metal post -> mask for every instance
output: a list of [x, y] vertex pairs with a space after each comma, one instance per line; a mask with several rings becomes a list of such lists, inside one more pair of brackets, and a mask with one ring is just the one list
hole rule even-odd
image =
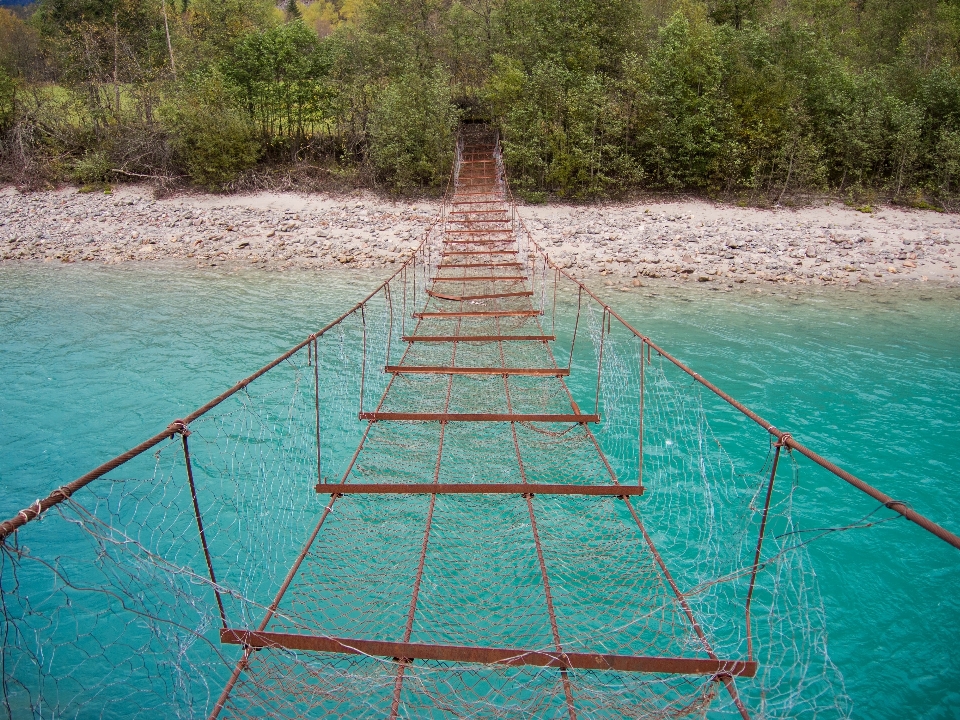
[[322, 482], [321, 442], [320, 425], [319, 396], [319, 382], [318, 339], [314, 338], [313, 344], [314, 350], [315, 399], [316, 433], [317, 471], [317, 477], [318, 483]]
[[190, 488], [193, 505], [195, 512], [196, 521], [205, 558], [224, 630], [227, 626], [225, 612], [215, 576], [198, 502], [187, 438], [190, 433], [185, 424], [181, 423], [177, 431], [181, 436], [187, 476]]
[[362, 324], [362, 365], [361, 372], [360, 395], [360, 412], [363, 413], [364, 401], [365, 373], [366, 365], [366, 352], [367, 338], [364, 307], [362, 305], [360, 309]]
[[751, 623], [750, 611], [755, 582], [758, 572], [762, 546], [771, 498], [780, 455], [784, 443], [781, 439], [775, 443], [775, 452], [772, 465], [758, 537], [751, 577], [745, 604], [745, 611], [747, 635], [747, 642], [748, 658], [753, 659]]
[[580, 313], [581, 313], [582, 291], [582, 285], [578, 292], [578, 308], [575, 320], [575, 325], [572, 337], [567, 369], [572, 371], [572, 357], [574, 352], [575, 342], [577, 335]]
[[607, 321], [607, 312], [605, 308], [601, 320], [601, 341], [598, 362], [597, 378], [595, 404], [595, 414], [599, 414], [599, 397], [602, 373], [602, 365], [606, 333]]
[[394, 320], [392, 299], [392, 295], [389, 282], [384, 289], [389, 308], [389, 320], [386, 355], [386, 364], [390, 364], [390, 357], [391, 343], [393, 331], [393, 324]]
[[644, 454], [644, 422], [645, 400], [645, 350], [646, 344], [644, 340], [641, 340], [640, 363], [640, 405], [639, 420], [638, 481], [638, 485], [642, 485], [642, 481]]

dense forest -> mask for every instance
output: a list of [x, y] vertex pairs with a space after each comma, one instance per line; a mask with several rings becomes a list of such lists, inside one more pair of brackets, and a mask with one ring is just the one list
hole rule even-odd
[[528, 199], [610, 197], [638, 191], [690, 192], [757, 203], [795, 202], [812, 195], [831, 194], [855, 203], [875, 199], [956, 209], [960, 182], [960, 0], [313, 0], [43, 0], [22, 8], [0, 9], [0, 168], [3, 180], [34, 188], [68, 180], [89, 188], [145, 177], [162, 189], [192, 184], [218, 190], [294, 184], [305, 187], [366, 185], [404, 192], [441, 187], [453, 156], [453, 139], [460, 121], [485, 121], [499, 129], [514, 188]]

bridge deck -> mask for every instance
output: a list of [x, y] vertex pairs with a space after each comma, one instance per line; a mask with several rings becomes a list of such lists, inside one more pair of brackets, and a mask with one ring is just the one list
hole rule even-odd
[[[644, 492], [635, 479], [617, 477], [589, 426], [603, 418], [581, 412], [563, 378], [570, 373], [554, 356], [519, 249], [479, 250], [491, 234], [515, 235], [510, 209], [496, 175], [495, 145], [479, 143], [464, 153], [477, 161], [462, 161], [442, 244], [442, 256], [507, 255], [502, 262], [439, 266], [423, 307], [408, 312], [415, 322], [396, 361], [378, 369], [392, 377], [376, 407], [360, 414], [369, 424], [344, 477], [318, 483], [317, 492], [331, 495], [330, 504], [275, 611], [259, 628], [223, 630], [222, 642], [247, 648], [235, 678], [250, 675], [258, 692], [271, 687], [277, 715], [299, 717], [307, 698], [316, 703], [314, 715], [399, 717], [532, 716], [622, 716], [624, 707], [644, 708], [657, 717], [702, 712], [721, 681], [731, 689], [733, 676], [756, 674], [756, 662], [719, 658], [697, 637], [702, 630], [666, 571], [630, 500]], [[244, 716], [243, 692], [226, 690], [223, 714]], [[600, 706], [593, 689], [597, 682], [623, 696], [621, 706]], [[706, 704], [671, 710], [671, 697], [694, 695]], [[309, 675], [288, 660], [290, 652], [312, 655]], [[498, 223], [499, 229], [463, 229], [481, 223]], [[362, 698], [342, 695], [347, 686], [361, 691]], [[507, 266], [518, 269], [515, 275], [498, 275]], [[480, 219], [494, 212], [505, 219]], [[465, 275], [449, 276], [455, 266]]]

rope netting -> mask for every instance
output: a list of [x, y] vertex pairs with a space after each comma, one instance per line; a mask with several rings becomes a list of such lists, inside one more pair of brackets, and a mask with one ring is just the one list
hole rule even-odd
[[789, 437], [754, 425], [735, 449], [721, 445], [707, 420], [718, 400], [705, 385], [549, 262], [514, 216], [496, 143], [482, 134], [464, 134], [445, 207], [414, 256], [364, 302], [207, 406], [172, 424], [133, 455], [82, 478], [2, 526], [3, 710], [7, 718], [306, 717], [846, 717], [850, 710], [839, 672], [829, 659], [822, 601], [806, 546], [794, 540], [793, 492], [800, 472]]

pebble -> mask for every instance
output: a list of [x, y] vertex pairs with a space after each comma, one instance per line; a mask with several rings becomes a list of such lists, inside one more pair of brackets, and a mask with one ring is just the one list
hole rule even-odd
[[[771, 210], [718, 205], [703, 201], [620, 204], [522, 206], [517, 210], [532, 236], [558, 266], [578, 277], [602, 274], [608, 287], [628, 290], [658, 278], [705, 283], [787, 283], [806, 284], [883, 282], [887, 277], [956, 285], [960, 258], [960, 222], [955, 215], [888, 207], [868, 215], [840, 205]], [[74, 187], [24, 194], [11, 187], [0, 188], [0, 262], [87, 262], [104, 264], [177, 260], [203, 266], [244, 264], [271, 269], [349, 267], [390, 267], [410, 256], [439, 212], [438, 202], [399, 203], [367, 193], [361, 197], [326, 194], [266, 193], [221, 196], [196, 193], [155, 200], [149, 187], [120, 186], [112, 193], [79, 193]]]

